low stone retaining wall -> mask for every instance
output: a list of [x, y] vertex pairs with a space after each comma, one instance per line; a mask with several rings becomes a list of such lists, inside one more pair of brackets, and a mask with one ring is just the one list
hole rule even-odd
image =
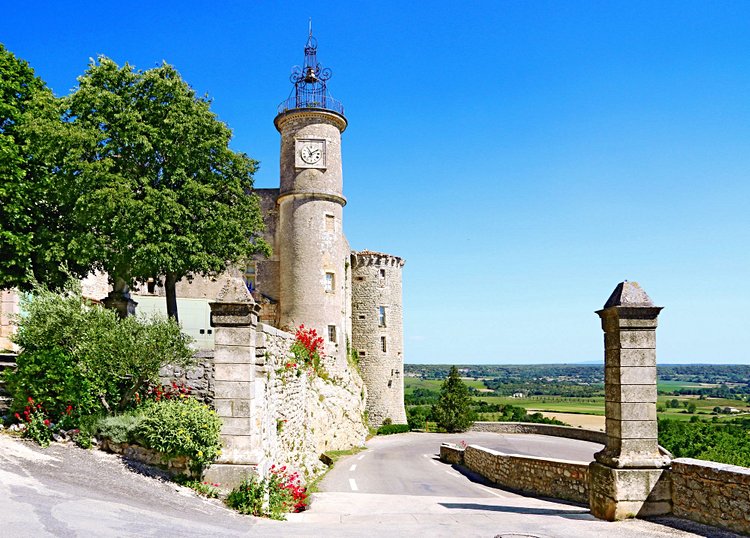
[[188, 459], [183, 456], [177, 457], [167, 461], [164, 460], [162, 453], [136, 444], [124, 443], [116, 443], [106, 438], [101, 440], [100, 449], [121, 455], [125, 458], [166, 469], [172, 475], [180, 475], [191, 476], [192, 474], [188, 466]]
[[519, 455], [506, 454], [470, 444], [466, 449], [453, 445], [444, 445], [440, 449], [440, 459], [448, 463], [462, 465], [495, 483], [507, 488], [525, 493], [567, 500], [584, 504], [588, 504], [589, 495], [588, 464], [549, 458], [545, 459]]
[[533, 423], [501, 422], [475, 422], [470, 431], [499, 433], [514, 434], [530, 434], [545, 435], [587, 441], [605, 445], [607, 437], [605, 432], [565, 426]]
[[745, 534], [750, 534], [750, 469], [748, 468], [686, 458], [673, 460], [671, 469], [673, 514], [679, 517]]

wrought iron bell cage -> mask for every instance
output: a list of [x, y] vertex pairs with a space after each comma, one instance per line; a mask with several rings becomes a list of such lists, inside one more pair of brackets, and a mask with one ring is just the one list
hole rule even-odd
[[344, 109], [342, 103], [331, 96], [327, 89], [326, 83], [332, 76], [331, 68], [324, 68], [317, 62], [317, 40], [312, 34], [311, 28], [305, 48], [305, 58], [303, 67], [293, 66], [290, 81], [295, 85], [289, 97], [278, 106], [278, 114], [294, 109], [304, 109], [308, 108], [329, 110], [344, 115]]

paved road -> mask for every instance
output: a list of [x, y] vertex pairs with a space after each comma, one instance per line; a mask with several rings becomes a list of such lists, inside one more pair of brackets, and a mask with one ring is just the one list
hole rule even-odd
[[327, 475], [321, 484], [321, 490], [328, 492], [345, 492], [358, 491], [363, 493], [468, 497], [488, 497], [508, 494], [486, 488], [468, 480], [455, 480], [462, 475], [438, 461], [439, 446], [443, 442], [457, 443], [463, 441], [506, 453], [558, 458], [584, 462], [592, 462], [594, 453], [602, 448], [601, 444], [537, 435], [481, 433], [477, 432], [458, 434], [433, 434], [415, 433], [376, 437], [370, 441], [368, 450], [341, 462]]
[[[340, 461], [323, 483], [325, 490], [315, 496], [311, 511], [290, 515], [287, 523], [242, 516], [227, 509], [219, 501], [202, 499], [188, 489], [138, 473], [116, 456], [55, 443], [46, 449], [0, 434], [0, 537], [97, 536], [221, 537], [252, 536], [370, 537], [380, 534], [393, 538], [421, 533], [435, 536], [488, 537], [518, 535], [545, 537], [573, 536], [577, 538], [624, 537], [723, 536], [705, 527], [696, 527], [697, 534], [681, 532], [655, 523], [634, 520], [615, 524], [594, 520], [584, 507], [531, 498], [478, 484], [432, 457], [445, 437], [431, 434], [408, 434], [376, 438], [369, 442], [367, 451]], [[509, 439], [496, 439], [498, 448], [514, 446], [516, 452], [554, 449], [559, 454], [568, 443], [548, 444], [552, 439]], [[474, 437], [458, 436], [451, 439], [473, 441]], [[356, 491], [352, 490], [350, 478], [354, 480]]]

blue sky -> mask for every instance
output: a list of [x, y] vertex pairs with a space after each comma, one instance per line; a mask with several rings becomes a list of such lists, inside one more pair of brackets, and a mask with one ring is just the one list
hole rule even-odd
[[31, 64], [59, 96], [70, 92], [91, 57], [100, 54], [147, 69], [166, 59], [199, 92], [214, 98], [213, 109], [234, 131], [233, 147], [261, 161], [256, 186], [277, 187], [279, 137], [272, 124], [277, 105], [290, 93], [289, 68], [301, 63], [309, 16], [319, 43], [319, 60], [334, 72], [328, 88], [345, 106], [350, 128], [344, 133], [345, 229], [353, 248], [390, 252], [404, 257], [405, 358], [407, 362], [479, 363], [576, 362], [602, 359], [602, 335], [596, 311], [622, 279], [637, 280], [663, 309], [658, 334], [659, 362], [750, 363], [750, 290], [750, 2], [294, 2], [167, 2], [99, 3], [42, 1], [4, 5], [0, 42]]

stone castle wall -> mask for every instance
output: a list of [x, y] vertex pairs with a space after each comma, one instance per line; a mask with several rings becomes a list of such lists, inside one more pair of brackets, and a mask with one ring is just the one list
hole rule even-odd
[[456, 446], [443, 444], [440, 448], [440, 459], [448, 463], [462, 465], [491, 481], [503, 487], [524, 493], [562, 499], [580, 503], [587, 504], [589, 499], [589, 488], [588, 463], [575, 462], [548, 458], [538, 458], [526, 456], [506, 454], [471, 444], [464, 449]]
[[368, 389], [367, 407], [370, 423], [374, 426], [379, 426], [388, 418], [394, 423], [406, 424], [403, 388], [403, 323], [402, 300], [402, 274], [403, 260], [395, 256], [365, 251], [352, 253], [352, 349], [358, 358], [361, 372]]
[[672, 482], [672, 509], [675, 516], [745, 534], [750, 534], [750, 469], [729, 465], [686, 458], [672, 460], [671, 474]]
[[261, 413], [264, 456], [267, 462], [279, 465], [286, 465], [301, 471], [308, 476], [315, 475], [324, 468], [319, 458], [325, 451], [346, 449], [364, 444], [367, 431], [363, 421], [365, 407], [363, 382], [355, 372], [325, 380], [304, 370], [298, 375], [296, 370], [285, 368], [286, 364], [295, 360], [290, 350], [294, 340], [292, 335], [261, 323], [258, 327], [256, 343], [256, 364], [263, 363], [263, 375], [256, 378], [257, 391], [261, 393], [265, 408]]

